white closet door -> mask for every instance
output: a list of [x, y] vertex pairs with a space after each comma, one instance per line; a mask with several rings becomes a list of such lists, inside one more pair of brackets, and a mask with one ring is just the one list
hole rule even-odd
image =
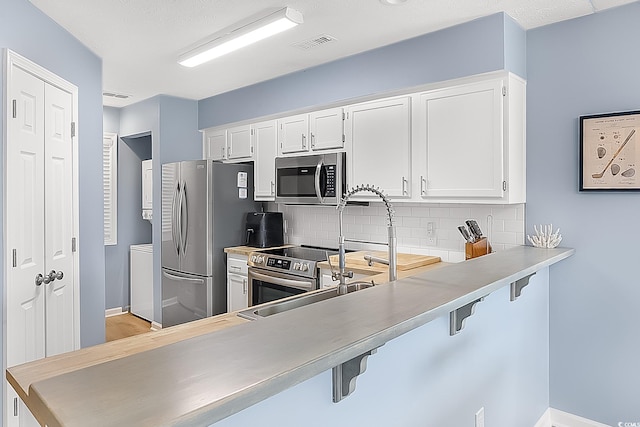
[[9, 266], [7, 286], [7, 367], [45, 357], [45, 333], [44, 304], [45, 284], [36, 285], [36, 276], [44, 273], [45, 266], [44, 257], [44, 157], [43, 149], [44, 137], [44, 82], [19, 68], [13, 66], [10, 94], [12, 100], [16, 100], [15, 116], [9, 119], [8, 127], [7, 162], [7, 223]]
[[74, 269], [72, 250], [73, 213], [72, 184], [72, 138], [71, 134], [72, 112], [72, 95], [48, 84], [45, 87], [45, 137], [44, 141], [45, 165], [44, 197], [45, 219], [45, 255], [46, 275], [55, 270], [57, 278], [46, 286], [46, 356], [50, 356], [74, 349], [73, 273]]

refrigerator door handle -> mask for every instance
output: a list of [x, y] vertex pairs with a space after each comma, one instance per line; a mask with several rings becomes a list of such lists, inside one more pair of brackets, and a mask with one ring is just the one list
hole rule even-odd
[[189, 219], [188, 206], [187, 189], [186, 182], [183, 180], [182, 191], [181, 209], [182, 211], [180, 223], [181, 229], [181, 234], [182, 248], [183, 256], [186, 256], [188, 235], [188, 225]]
[[172, 229], [171, 231], [172, 235], [172, 239], [178, 258], [180, 255], [180, 248], [178, 240], [176, 226], [177, 228], [177, 222], [178, 216], [177, 211], [177, 207], [179, 203], [180, 186], [178, 182], [174, 191], [172, 203], [171, 223]]
[[182, 210], [183, 200], [182, 202], [183, 196], [183, 188], [179, 182], [178, 187], [178, 197], [177, 210], [176, 232], [179, 248], [180, 248], [179, 255], [179, 259], [184, 258], [184, 254], [185, 250], [184, 243], [182, 237], [182, 224], [183, 220], [182, 215], [183, 211]]

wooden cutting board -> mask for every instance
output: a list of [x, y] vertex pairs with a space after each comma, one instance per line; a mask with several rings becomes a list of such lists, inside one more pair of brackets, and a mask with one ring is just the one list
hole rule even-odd
[[[398, 253], [397, 256], [397, 269], [404, 271], [440, 262], [441, 257], [422, 255]], [[345, 255], [347, 264], [367, 267], [369, 262], [364, 259], [364, 255], [371, 255], [378, 258], [387, 259], [389, 254], [385, 251], [359, 251], [355, 252], [350, 252]], [[334, 254], [331, 258], [332, 263], [337, 269], [338, 261], [338, 256]], [[374, 266], [379, 267], [383, 265], [374, 262]]]

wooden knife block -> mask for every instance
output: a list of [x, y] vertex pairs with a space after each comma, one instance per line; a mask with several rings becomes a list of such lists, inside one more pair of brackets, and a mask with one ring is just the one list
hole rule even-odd
[[472, 243], [467, 242], [465, 245], [465, 259], [470, 259], [485, 255], [492, 252], [492, 249], [486, 237], [482, 237], [481, 239], [476, 242]]

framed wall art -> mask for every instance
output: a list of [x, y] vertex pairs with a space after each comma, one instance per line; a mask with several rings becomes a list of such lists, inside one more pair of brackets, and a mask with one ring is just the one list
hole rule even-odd
[[612, 113], [584, 116], [580, 116], [580, 191], [640, 191], [640, 172], [637, 167], [640, 163], [640, 111]]

